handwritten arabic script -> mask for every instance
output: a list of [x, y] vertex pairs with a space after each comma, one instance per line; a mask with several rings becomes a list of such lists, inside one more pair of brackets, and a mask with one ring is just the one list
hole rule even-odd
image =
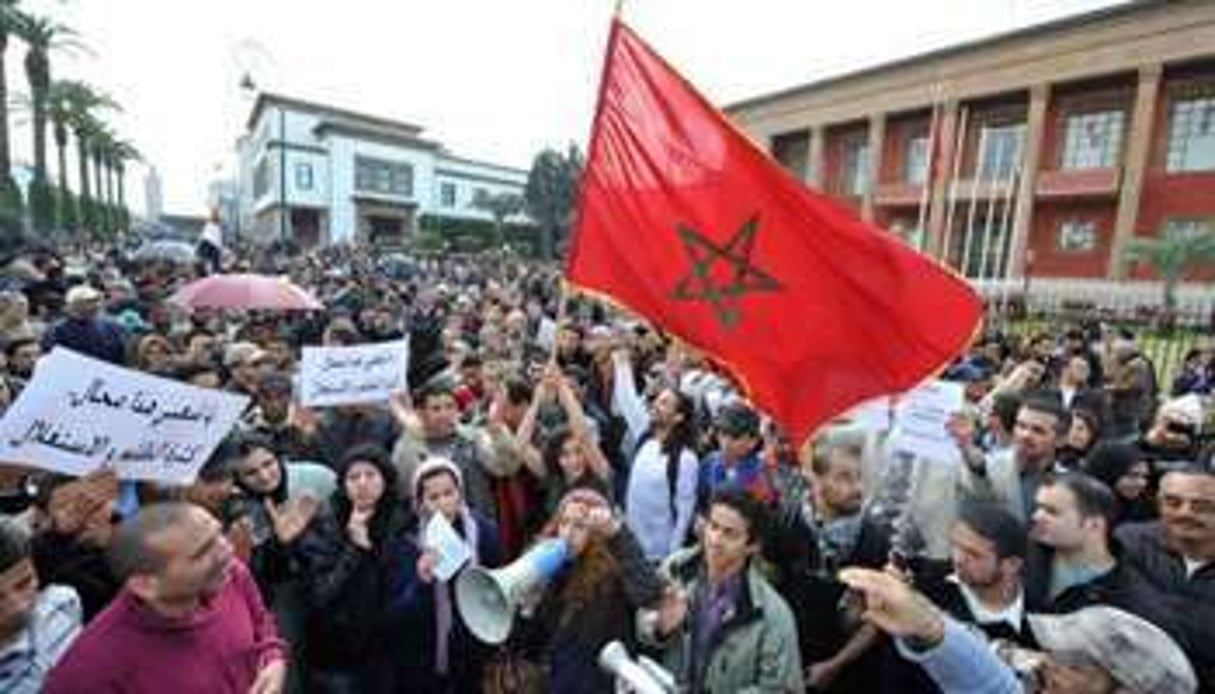
[[383, 401], [394, 391], [405, 388], [408, 363], [408, 342], [404, 340], [390, 342], [344, 347], [304, 347], [301, 363], [301, 392], [303, 405], [317, 407]]
[[232, 427], [247, 403], [246, 397], [190, 386], [101, 362], [59, 347], [39, 362], [33, 379], [0, 423], [0, 457], [78, 476], [102, 466], [114, 469], [121, 478], [158, 480], [177, 483], [190, 481]]

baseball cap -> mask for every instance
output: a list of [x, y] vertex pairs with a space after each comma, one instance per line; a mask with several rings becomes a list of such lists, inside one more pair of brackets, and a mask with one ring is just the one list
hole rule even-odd
[[228, 346], [224, 353], [223, 363], [225, 367], [230, 369], [238, 365], [252, 362], [265, 357], [269, 354], [256, 344], [251, 342], [237, 342]]
[[92, 286], [85, 284], [79, 284], [69, 289], [65, 296], [65, 303], [69, 305], [74, 304], [100, 300], [102, 297], [102, 293]]
[[1184, 652], [1164, 631], [1144, 620], [1122, 610], [1107, 606], [1092, 606], [1064, 615], [1030, 615], [1029, 620], [1034, 635], [1041, 648], [1051, 653], [1079, 654], [1105, 669], [1119, 684], [1134, 692], [1161, 694], [1187, 694], [1196, 690], [1197, 684], [1196, 676]]

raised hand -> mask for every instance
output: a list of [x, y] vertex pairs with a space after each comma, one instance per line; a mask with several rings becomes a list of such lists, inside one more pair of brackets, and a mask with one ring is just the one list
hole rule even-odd
[[275, 536], [281, 544], [290, 544], [305, 530], [315, 516], [320, 506], [320, 502], [310, 495], [304, 495], [290, 500], [278, 507], [270, 498], [265, 499], [264, 505], [271, 522]]

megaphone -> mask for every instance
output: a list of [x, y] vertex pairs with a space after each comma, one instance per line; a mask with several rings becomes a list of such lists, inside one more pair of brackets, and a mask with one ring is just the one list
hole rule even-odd
[[625, 646], [619, 640], [614, 640], [603, 647], [599, 654], [598, 661], [601, 668], [616, 678], [618, 692], [628, 692], [634, 694], [673, 694], [676, 690], [674, 677], [660, 666], [648, 658], [642, 657], [636, 662], [631, 658]]
[[565, 540], [557, 538], [540, 542], [508, 566], [491, 571], [480, 567], [471, 567], [462, 573], [456, 583], [456, 596], [460, 614], [465, 624], [477, 639], [490, 644], [500, 644], [506, 640], [511, 631], [515, 612], [522, 597], [541, 583], [550, 580], [566, 562], [570, 554], [569, 545]]

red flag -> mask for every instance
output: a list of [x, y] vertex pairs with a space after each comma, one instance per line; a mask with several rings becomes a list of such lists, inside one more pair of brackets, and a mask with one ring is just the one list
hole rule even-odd
[[822, 424], [867, 398], [909, 389], [944, 366], [964, 349], [978, 327], [982, 303], [964, 281], [821, 195], [804, 187], [736, 131], [727, 120], [623, 23], [613, 21], [566, 272], [571, 284], [607, 295], [718, 360], [743, 383], [753, 401], [775, 418], [799, 443]]

